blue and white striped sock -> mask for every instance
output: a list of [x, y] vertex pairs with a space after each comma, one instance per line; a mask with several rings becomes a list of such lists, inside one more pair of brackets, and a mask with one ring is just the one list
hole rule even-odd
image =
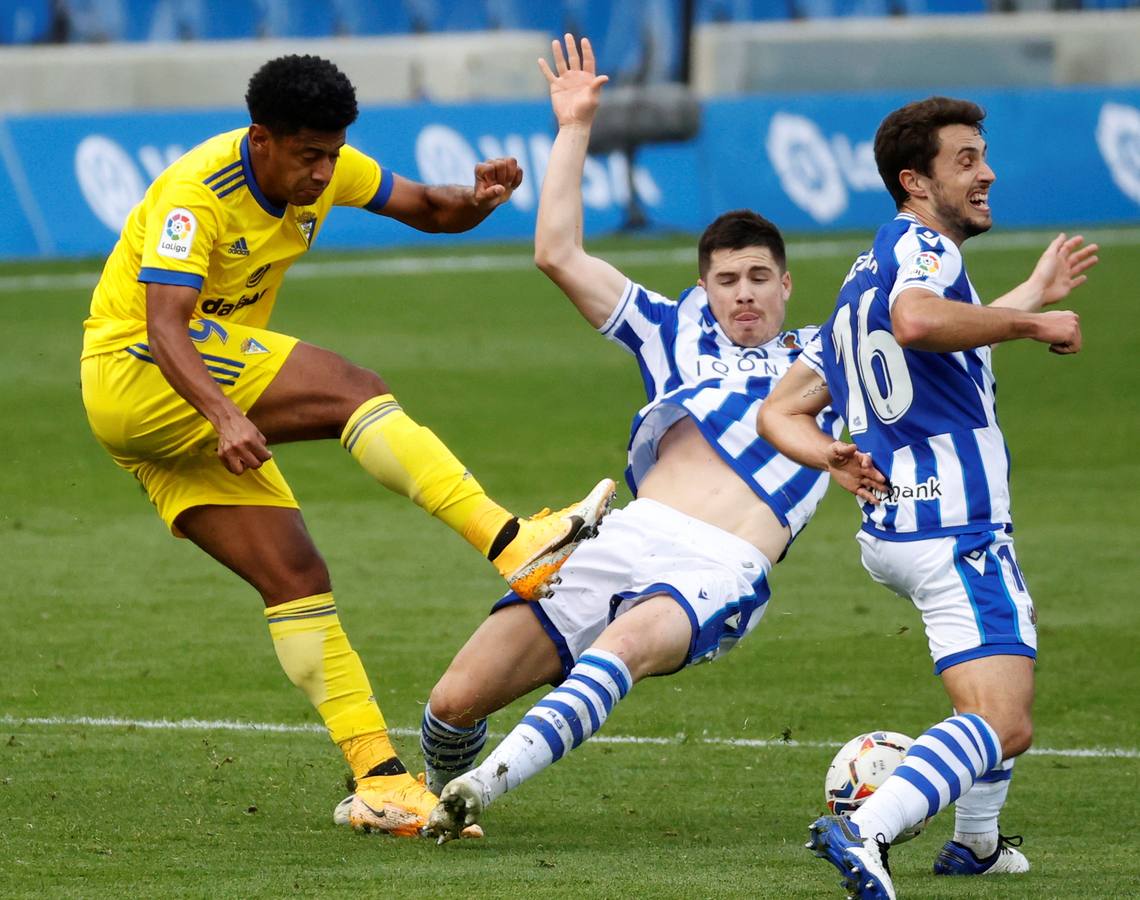
[[441, 720], [432, 713], [430, 703], [425, 705], [424, 715], [421, 724], [421, 748], [424, 758], [427, 787], [437, 795], [450, 780], [472, 768], [486, 741], [487, 731], [486, 718], [469, 728], [456, 727]]
[[904, 760], [893, 773], [850, 818], [864, 837], [881, 836], [888, 843], [904, 830], [931, 817], [969, 791], [977, 779], [1000, 764], [1002, 755], [998, 736], [984, 719], [974, 714], [963, 714], [953, 716], [930, 728], [915, 741]]
[[603, 650], [591, 649], [582, 655], [562, 684], [539, 701], [521, 721], [471, 774], [480, 784], [485, 806], [547, 767], [594, 734], [605, 722], [614, 705], [628, 693], [632, 680], [629, 670], [618, 656]]

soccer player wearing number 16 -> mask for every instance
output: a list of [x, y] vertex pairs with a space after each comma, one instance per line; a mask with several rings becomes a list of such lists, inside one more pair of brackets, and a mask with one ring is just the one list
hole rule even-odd
[[1027, 281], [985, 307], [967, 277], [959, 246], [967, 239], [991, 228], [989, 193], [996, 176], [987, 163], [981, 109], [972, 102], [935, 97], [894, 110], [882, 123], [874, 140], [877, 166], [900, 212], [878, 231], [872, 250], [858, 257], [841, 289], [834, 313], [760, 409], [759, 432], [788, 457], [825, 470], [838, 445], [818, 429], [813, 415], [829, 403], [842, 412], [859, 455], [888, 480], [874, 497], [862, 496], [863, 524], [858, 536], [864, 565], [875, 580], [911, 599], [923, 617], [931, 655], [956, 713], [919, 736], [899, 769], [847, 820], [824, 818], [812, 824], [810, 848], [840, 869], [854, 897], [895, 897], [887, 865], [887, 847], [898, 834], [956, 801], [956, 832], [935, 860], [935, 873], [969, 875], [1027, 871], [1029, 862], [998, 831], [998, 816], [1009, 789], [1013, 759], [1031, 744], [1036, 614], [1012, 546], [1006, 446], [997, 422], [990, 345], [1021, 338], [1040, 341], [1059, 354], [1077, 353], [1082, 342], [1078, 318], [1072, 311], [1041, 311], [1084, 282], [1097, 248], [1060, 234], [1047, 248]]

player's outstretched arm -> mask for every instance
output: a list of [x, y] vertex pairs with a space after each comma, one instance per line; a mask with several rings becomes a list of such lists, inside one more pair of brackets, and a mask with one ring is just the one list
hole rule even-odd
[[433, 233], [457, 233], [472, 229], [486, 218], [493, 210], [507, 201], [518, 186], [522, 183], [523, 171], [513, 157], [486, 160], [477, 164], [474, 171], [474, 187], [464, 187], [453, 185], [425, 185], [394, 174], [392, 194], [380, 212], [421, 231]]
[[1077, 353], [1082, 345], [1078, 314], [1070, 311], [1027, 312], [1020, 309], [979, 306], [945, 299], [925, 289], [916, 287], [903, 290], [891, 306], [892, 331], [898, 344], [906, 348], [944, 353], [955, 352], [1025, 338], [1048, 344], [1052, 352], [1066, 354]]
[[223, 392], [209, 374], [201, 357], [194, 348], [187, 329], [199, 292], [191, 287], [149, 283], [146, 296], [147, 342], [156, 363], [168, 383], [204, 417], [212, 424], [218, 434], [218, 456], [229, 471], [239, 475], [247, 469], [255, 469], [272, 456], [263, 434]]
[[1030, 277], [1020, 285], [991, 303], [991, 307], [1036, 312], [1067, 297], [1072, 291], [1087, 281], [1087, 272], [1100, 261], [1096, 254], [1099, 249], [1097, 244], [1082, 246], [1084, 239], [1081, 235], [1070, 237], [1062, 233], [1053, 240], [1038, 261]]
[[565, 55], [560, 41], [553, 41], [554, 72], [543, 58], [538, 63], [550, 87], [551, 102], [559, 128], [549, 159], [541, 192], [535, 233], [535, 264], [565, 293], [591, 325], [598, 327], [606, 322], [620, 299], [625, 287], [626, 277], [609, 263], [586, 253], [583, 247], [583, 213], [581, 183], [593, 120], [607, 76], [597, 75], [592, 47], [585, 37], [581, 43], [581, 56], [572, 35], [567, 34]]
[[861, 451], [854, 445], [834, 440], [831, 435], [820, 429], [816, 417], [832, 400], [825, 380], [801, 360], [797, 360], [761, 405], [758, 416], [757, 429], [761, 436], [787, 457], [803, 465], [827, 472], [836, 483], [862, 500], [876, 505], [881, 501], [876, 494], [887, 491], [887, 480], [874, 466], [869, 455]]

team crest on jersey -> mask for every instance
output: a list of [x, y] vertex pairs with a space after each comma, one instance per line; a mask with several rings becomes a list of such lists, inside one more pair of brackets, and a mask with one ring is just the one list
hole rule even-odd
[[797, 336], [794, 332], [786, 332], [779, 340], [780, 346], [786, 349], [798, 349], [803, 350]]
[[252, 337], [247, 337], [242, 342], [240, 346], [241, 352], [245, 355], [253, 355], [270, 353], [269, 349]]
[[316, 214], [306, 211], [298, 214], [296, 218], [296, 223], [298, 228], [308, 245], [311, 245], [317, 219]]
[[175, 208], [167, 215], [157, 249], [159, 255], [177, 259], [189, 259], [196, 228], [196, 218], [192, 212], [184, 208]]
[[925, 251], [918, 254], [913, 260], [904, 276], [904, 280], [924, 280], [938, 274], [941, 269], [941, 261], [937, 253], [930, 251]]

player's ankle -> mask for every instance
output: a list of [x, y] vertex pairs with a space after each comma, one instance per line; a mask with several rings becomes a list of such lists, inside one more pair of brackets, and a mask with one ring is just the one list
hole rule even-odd
[[999, 839], [999, 830], [995, 830], [980, 833], [955, 831], [953, 838], [954, 841], [970, 849], [979, 860], [990, 856], [997, 850]]
[[493, 562], [500, 555], [517, 535], [519, 531], [519, 521], [517, 517], [512, 517], [509, 521], [505, 523], [493, 541], [487, 553], [487, 558]]

